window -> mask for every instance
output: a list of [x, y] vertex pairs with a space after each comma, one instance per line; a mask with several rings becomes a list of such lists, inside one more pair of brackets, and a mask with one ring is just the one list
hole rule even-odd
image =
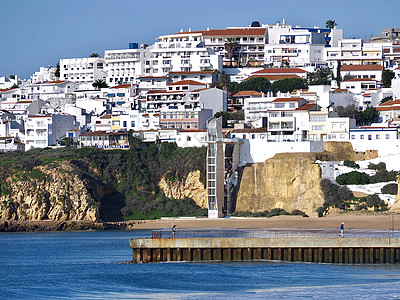
[[[326, 121], [326, 117], [324, 116], [311, 116], [310, 118], [310, 122], [324, 122]], [[333, 125], [335, 125], [334, 123]]]
[[187, 136], [187, 141], [191, 141], [191, 137], [189, 136]]
[[364, 139], [364, 135], [360, 135], [360, 139]]
[[323, 131], [324, 129], [324, 125], [312, 125], [312, 131]]
[[131, 127], [135, 127], [135, 121], [131, 121]]
[[390, 138], [389, 134], [386, 134], [386, 139], [389, 139]]
[[379, 138], [380, 140], [380, 135], [378, 133], [376, 136], [377, 141]]
[[285, 104], [283, 103], [275, 103], [275, 108], [284, 108], [285, 106]]

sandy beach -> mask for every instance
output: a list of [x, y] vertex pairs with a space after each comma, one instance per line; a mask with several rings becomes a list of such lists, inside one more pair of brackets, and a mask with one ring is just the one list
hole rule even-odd
[[[338, 228], [343, 221], [347, 229], [388, 229], [390, 225], [389, 215], [366, 215], [342, 214], [338, 215], [327, 216], [320, 218], [305, 218], [301, 216], [278, 216], [270, 218], [240, 218], [218, 219], [211, 219], [201, 218], [197, 219], [173, 218], [143, 221], [134, 225], [132, 229], [152, 229], [171, 228], [172, 223], [178, 227], [183, 229], [194, 228], [238, 228], [242, 229], [261, 228], [301, 228], [308, 229], [331, 228]], [[394, 228], [400, 231], [400, 215], [394, 215]]]

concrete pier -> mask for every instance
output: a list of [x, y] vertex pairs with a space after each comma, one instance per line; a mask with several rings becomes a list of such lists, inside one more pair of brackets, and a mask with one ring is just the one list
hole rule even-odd
[[357, 264], [400, 264], [400, 238], [323, 238], [319, 237], [301, 238], [219, 238], [162, 238], [130, 239], [130, 246], [133, 250], [133, 263], [141, 263], [175, 261], [240, 261], [267, 260], [328, 263]]

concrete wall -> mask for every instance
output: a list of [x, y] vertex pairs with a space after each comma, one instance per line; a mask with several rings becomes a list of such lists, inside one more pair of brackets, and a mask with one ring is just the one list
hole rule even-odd
[[253, 140], [243, 140], [243, 143], [240, 147], [240, 163], [255, 163], [264, 162], [268, 159], [273, 157], [277, 153], [307, 152], [322, 152], [324, 149], [324, 142], [273, 142], [261, 139], [257, 139]]

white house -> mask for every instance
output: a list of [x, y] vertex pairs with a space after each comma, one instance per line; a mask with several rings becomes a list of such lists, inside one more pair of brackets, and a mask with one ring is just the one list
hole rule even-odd
[[51, 145], [55, 144], [60, 141], [65, 136], [67, 131], [73, 129], [77, 128], [77, 125], [75, 116], [67, 115], [49, 115], [47, 116], [28, 116], [25, 125], [25, 130], [26, 134], [25, 139], [25, 150], [28, 150], [33, 147], [36, 148], [44, 148]]

